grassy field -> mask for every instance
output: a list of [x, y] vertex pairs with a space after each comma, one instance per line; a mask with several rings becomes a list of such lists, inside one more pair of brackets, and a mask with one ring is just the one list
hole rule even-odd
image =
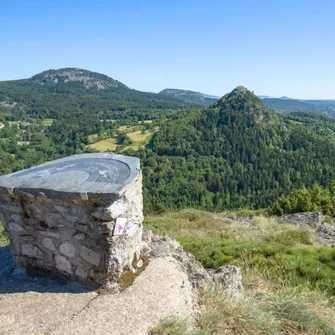
[[191, 252], [207, 268], [216, 268], [225, 264], [234, 264], [241, 267], [245, 292], [244, 297], [239, 299], [226, 296], [215, 287], [209, 287], [207, 291], [203, 292], [200, 301], [200, 311], [195, 327], [190, 328], [184, 321], [175, 318], [163, 321], [151, 331], [151, 335], [162, 335], [257, 334], [293, 334], [298, 335], [335, 334], [335, 250], [331, 248], [321, 247], [320, 242], [314, 231], [300, 228], [289, 224], [278, 224], [271, 218], [256, 215], [249, 224], [241, 224], [234, 220], [236, 213], [213, 214], [196, 210], [184, 210], [179, 212], [146, 217], [144, 227], [156, 233], [176, 238], [183, 246], [185, 250]]
[[[148, 131], [143, 132], [143, 126], [122, 126], [117, 130], [127, 133], [133, 144], [122, 147], [122, 151], [125, 150], [132, 149], [136, 151], [141, 147], [143, 147], [148, 144], [150, 140], [154, 133], [156, 133], [159, 129], [157, 126], [153, 131]], [[87, 147], [101, 152], [110, 151], [115, 151], [118, 145], [117, 142], [117, 138], [108, 138], [88, 145]], [[89, 136], [89, 141], [94, 142], [98, 137], [97, 133]]]
[[116, 140], [115, 138], [108, 138], [92, 144], [88, 145], [88, 147], [96, 150], [101, 152], [110, 151], [115, 151], [116, 147], [117, 147]]
[[97, 140], [98, 136], [98, 134], [91, 134], [93, 135], [89, 135], [88, 138], [90, 142], [95, 142]]
[[157, 130], [151, 132], [149, 131], [144, 132], [146, 133], [142, 133], [142, 131], [136, 131], [128, 133], [128, 135], [132, 141], [133, 141], [132, 146], [136, 146], [138, 147], [147, 145], [153, 135]]
[[137, 129], [139, 127], [137, 126], [122, 126], [118, 128], [118, 131], [128, 133]]
[[43, 119], [42, 123], [44, 126], [48, 126], [52, 125], [52, 124], [54, 120], [55, 119], [47, 118], [45, 119]]

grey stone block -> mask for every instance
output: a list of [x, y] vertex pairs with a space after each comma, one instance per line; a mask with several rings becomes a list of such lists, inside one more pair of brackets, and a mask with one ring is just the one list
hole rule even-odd
[[[139, 254], [142, 234], [143, 207], [142, 194], [142, 180], [138, 158], [108, 154], [84, 154], [65, 158], [23, 171], [0, 177], [0, 216], [5, 228], [5, 234], [11, 238], [12, 251], [18, 264], [23, 267], [28, 266], [49, 271], [54, 275], [58, 273], [75, 281], [79, 281], [90, 286], [108, 286], [118, 281], [124, 271], [134, 270], [132, 264], [135, 256]], [[118, 231], [119, 236], [113, 236], [117, 219], [125, 223], [122, 232]]]
[[22, 244], [21, 247], [21, 254], [30, 258], [41, 259], [43, 259], [43, 254], [41, 250], [37, 247], [31, 244]]

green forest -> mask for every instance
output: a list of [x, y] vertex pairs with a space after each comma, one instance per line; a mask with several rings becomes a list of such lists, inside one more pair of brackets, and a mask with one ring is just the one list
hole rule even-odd
[[238, 88], [207, 109], [190, 113], [187, 117], [174, 119], [163, 125], [159, 133], [152, 139], [152, 148], [139, 153], [144, 166], [146, 204], [149, 211], [159, 210], [161, 208], [178, 209], [188, 207], [219, 211], [224, 209], [251, 208], [255, 209], [268, 207], [280, 196], [295, 188], [309, 187], [316, 183], [323, 185], [335, 179], [335, 144], [332, 130], [324, 131], [314, 129], [324, 122], [323, 127], [334, 126], [333, 119], [318, 118], [319, 125], [309, 126], [310, 115], [302, 115], [299, 122], [278, 114], [266, 108], [254, 94], [242, 88]]
[[[334, 139], [335, 119], [311, 112], [296, 112], [278, 114], [263, 105], [263, 101], [243, 87], [238, 87], [210, 106], [203, 108], [160, 95], [135, 91], [108, 77], [82, 70], [65, 69], [44, 72], [30, 79], [0, 83], [0, 124], [4, 125], [0, 131], [0, 174], [5, 174], [65, 156], [86, 152], [95, 152], [89, 145], [91, 136], [98, 138], [115, 138], [116, 151], [140, 157], [144, 176], [145, 213], [186, 208], [194, 208], [215, 211], [244, 208], [255, 209], [271, 207], [279, 197], [286, 197], [292, 190], [312, 187], [315, 183], [324, 186], [335, 180], [335, 143]], [[144, 129], [159, 127], [146, 146], [137, 150], [124, 150], [129, 141], [128, 135], [118, 130], [125, 125], [136, 125], [143, 120], [149, 120]], [[69, 73], [77, 75], [78, 81], [67, 82]], [[91, 78], [85, 85], [79, 80]], [[103, 90], [94, 85], [104, 85]]]

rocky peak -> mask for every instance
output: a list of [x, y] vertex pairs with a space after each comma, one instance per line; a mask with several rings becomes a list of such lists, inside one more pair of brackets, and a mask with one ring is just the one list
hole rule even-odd
[[222, 97], [213, 107], [221, 109], [221, 115], [230, 115], [241, 116], [249, 118], [249, 124], [254, 124], [271, 122], [275, 122], [278, 118], [274, 112], [270, 110], [265, 107], [260, 99], [252, 92], [243, 86], [237, 86], [234, 90], [227, 94]]
[[42, 85], [50, 84], [53, 85], [61, 83], [66, 83], [77, 82], [81, 83], [88, 89], [92, 88], [101, 90], [105, 89], [122, 87], [126, 88], [125, 85], [105, 75], [78, 68], [62, 68], [64, 69], [53, 70], [49, 70], [36, 75], [31, 78], [33, 81]]
[[231, 97], [242, 95], [246, 95], [249, 92], [247, 88], [243, 86], [239, 86], [237, 87], [230, 93], [229, 94], [230, 98]]

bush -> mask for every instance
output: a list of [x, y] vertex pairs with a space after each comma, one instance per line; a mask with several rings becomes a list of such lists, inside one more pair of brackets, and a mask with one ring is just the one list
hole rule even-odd
[[335, 181], [326, 187], [322, 187], [318, 185], [314, 185], [312, 188], [308, 189], [305, 188], [293, 190], [289, 195], [280, 197], [272, 206], [269, 210], [270, 215], [281, 215], [301, 212], [312, 211], [319, 211], [326, 215], [330, 216], [335, 217]]

